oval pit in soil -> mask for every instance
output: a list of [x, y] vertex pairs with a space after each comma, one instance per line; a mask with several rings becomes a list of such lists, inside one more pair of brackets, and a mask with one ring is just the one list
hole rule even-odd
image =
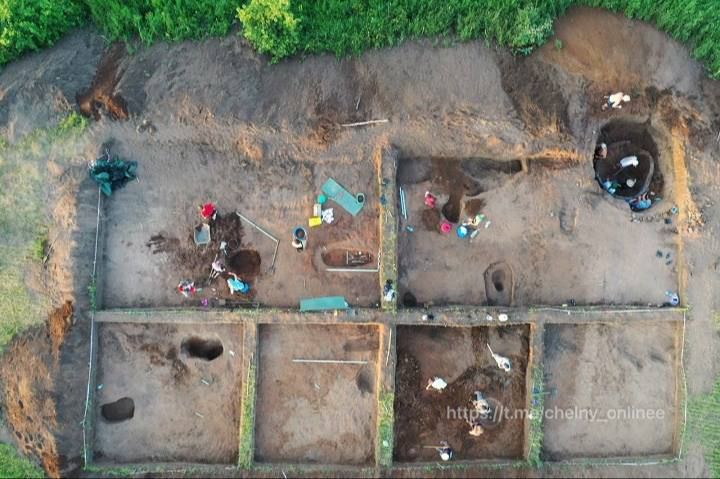
[[128, 397], [124, 397], [110, 403], [106, 403], [101, 406], [101, 414], [104, 420], [112, 423], [125, 421], [133, 418], [135, 407], [133, 399]]
[[222, 343], [216, 339], [206, 339], [195, 336], [193, 336], [183, 340], [181, 344], [181, 351], [189, 357], [201, 359], [207, 361], [211, 361], [216, 359], [223, 354], [224, 349]]

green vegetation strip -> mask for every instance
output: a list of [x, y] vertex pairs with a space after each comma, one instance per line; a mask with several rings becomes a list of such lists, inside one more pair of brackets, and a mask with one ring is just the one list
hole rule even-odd
[[254, 432], [255, 389], [256, 387], [256, 367], [254, 361], [251, 361], [248, 372], [241, 405], [241, 415], [238, 462], [239, 466], [244, 469], [249, 469], [253, 466], [254, 458], [253, 442]]
[[[7, 63], [24, 52], [37, 50], [53, 44], [67, 31], [90, 20], [111, 40], [131, 40], [138, 37], [145, 44], [161, 41], [176, 41], [226, 35], [237, 21], [241, 24], [243, 33], [260, 52], [267, 53], [274, 61], [296, 54], [327, 52], [342, 55], [395, 45], [409, 38], [440, 37], [462, 41], [479, 38], [495, 42], [519, 54], [527, 54], [547, 41], [553, 34], [553, 21], [573, 5], [584, 5], [608, 9], [634, 19], [648, 21], [690, 47], [694, 57], [704, 62], [711, 76], [720, 78], [720, 11], [715, 0], [695, 0], [688, 2], [673, 0], [482, 0], [200, 0], [35, 0], [31, 2], [0, 0], [0, 65]], [[562, 43], [555, 41], [556, 48], [562, 48]]]
[[529, 446], [528, 462], [533, 467], [539, 467], [543, 464], [541, 457], [544, 433], [543, 428], [544, 400], [544, 386], [542, 365], [537, 365], [533, 367], [532, 376], [532, 385], [530, 411]]
[[0, 444], [0, 477], [7, 478], [40, 478], [44, 477], [43, 470], [25, 458], [18, 455], [14, 448], [6, 444]]
[[394, 394], [387, 392], [381, 392], [378, 403], [378, 425], [376, 455], [378, 465], [384, 467], [392, 467], [393, 448], [394, 410]]

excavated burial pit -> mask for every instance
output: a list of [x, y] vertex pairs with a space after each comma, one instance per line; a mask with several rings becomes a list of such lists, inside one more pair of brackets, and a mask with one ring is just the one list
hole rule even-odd
[[181, 351], [186, 355], [192, 358], [198, 358], [207, 361], [211, 361], [216, 359], [222, 355], [224, 349], [222, 344], [219, 340], [213, 339], [205, 339], [195, 336], [184, 339], [181, 344]]
[[[649, 125], [622, 120], [613, 120], [602, 128], [597, 142], [597, 146], [604, 142], [607, 146], [607, 157], [603, 159], [594, 158], [593, 163], [597, 181], [602, 185], [604, 181], [609, 180], [621, 185], [611, 194], [626, 201], [649, 192], [650, 199], [657, 196], [662, 197], [664, 182], [658, 163], [660, 158], [657, 146], [649, 130]], [[618, 165], [622, 159], [629, 156], [637, 156], [638, 166], [622, 168]], [[637, 180], [633, 186], [627, 186], [626, 181], [631, 178]]]
[[135, 405], [133, 399], [128, 397], [124, 397], [113, 402], [104, 404], [101, 407], [102, 418], [108, 422], [121, 422], [134, 418]]
[[514, 285], [513, 280], [513, 275], [511, 267], [506, 262], [502, 261], [491, 264], [486, 270], [484, 274], [485, 288], [488, 305], [493, 306], [510, 306], [512, 302]]
[[372, 263], [374, 259], [373, 255], [370, 252], [353, 249], [333, 248], [321, 253], [322, 260], [325, 265], [330, 267], [351, 268], [364, 266]]

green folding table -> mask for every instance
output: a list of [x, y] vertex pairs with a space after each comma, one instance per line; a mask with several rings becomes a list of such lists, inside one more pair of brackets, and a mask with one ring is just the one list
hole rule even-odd
[[300, 301], [300, 312], [335, 310], [341, 310], [348, 309], [349, 305], [343, 296], [331, 296], [329, 297], [321, 297], [302, 299]]
[[322, 193], [329, 199], [334, 201], [355, 217], [360, 212], [365, 202], [359, 202], [355, 196], [354, 196], [332, 178], [330, 178], [322, 185], [321, 189]]

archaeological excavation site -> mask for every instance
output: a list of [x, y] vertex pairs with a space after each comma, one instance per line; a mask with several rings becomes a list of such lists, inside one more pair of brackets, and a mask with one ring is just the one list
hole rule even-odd
[[[0, 364], [4, 425], [0, 438], [55, 477], [639, 477], [712, 475], [706, 437], [717, 433], [708, 397], [715, 386], [720, 249], [716, 204], [720, 199], [720, 87], [684, 47], [652, 26], [605, 10], [574, 6], [554, 22], [552, 40], [527, 56], [480, 40], [443, 44], [420, 38], [346, 57], [309, 54], [278, 61], [255, 52], [240, 35], [129, 48], [123, 43], [103, 44], [97, 31], [81, 27], [44, 51], [20, 58], [0, 71], [0, 132], [10, 140], [0, 159], [43, 178], [34, 188], [11, 175], [5, 183], [20, 203], [0, 202], [21, 217], [17, 232], [38, 221], [48, 226], [38, 263], [20, 271], [53, 310], [46, 322], [8, 344]], [[31, 125], [76, 111], [85, 129], [70, 136], [31, 137]]]

